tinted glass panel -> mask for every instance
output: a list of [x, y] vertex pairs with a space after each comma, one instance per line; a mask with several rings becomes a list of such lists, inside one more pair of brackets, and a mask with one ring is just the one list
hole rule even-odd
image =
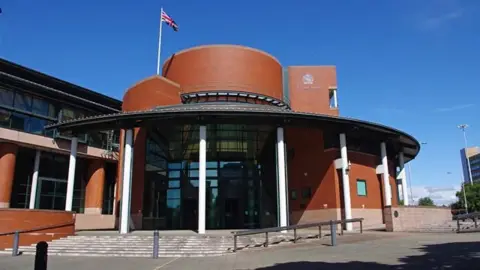
[[31, 112], [32, 110], [32, 99], [29, 95], [17, 92], [15, 95], [14, 106], [15, 108]]
[[33, 97], [32, 108], [32, 112], [36, 114], [47, 116], [49, 116], [49, 104], [45, 101], [40, 99], [34, 98]]
[[0, 104], [3, 105], [9, 106], [13, 106], [13, 102], [14, 94], [13, 92], [2, 88], [0, 88]]

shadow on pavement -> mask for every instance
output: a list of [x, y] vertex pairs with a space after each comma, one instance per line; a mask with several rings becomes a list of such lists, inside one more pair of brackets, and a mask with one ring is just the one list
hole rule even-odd
[[277, 264], [272, 266], [257, 268], [255, 270], [288, 270], [286, 269], [303, 270], [317, 269], [326, 270], [334, 269], [349, 270], [363, 269], [376, 270], [383, 270], [390, 269], [399, 270], [422, 269], [426, 270], [435, 269], [479, 269], [480, 261], [480, 242], [459, 242], [457, 243], [438, 244], [432, 245], [426, 245], [418, 250], [426, 254], [400, 258], [398, 262], [394, 265], [390, 265], [373, 262], [362, 262], [358, 261], [331, 263], [329, 262], [315, 262], [303, 261]]

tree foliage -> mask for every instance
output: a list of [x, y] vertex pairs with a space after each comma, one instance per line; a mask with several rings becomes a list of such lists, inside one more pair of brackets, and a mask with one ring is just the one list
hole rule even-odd
[[[468, 210], [469, 212], [480, 211], [480, 183], [476, 183], [470, 184], [468, 183], [464, 185], [466, 195]], [[463, 187], [462, 188], [462, 189], [456, 193], [457, 201], [453, 206], [457, 209], [465, 209]]]
[[435, 205], [433, 200], [429, 197], [424, 197], [419, 199], [418, 204], [420, 206], [433, 206]]

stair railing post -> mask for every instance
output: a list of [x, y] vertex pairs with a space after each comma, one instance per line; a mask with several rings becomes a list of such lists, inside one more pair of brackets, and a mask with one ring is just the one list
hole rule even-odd
[[266, 240], [264, 246], [267, 247], [269, 246], [268, 232], [265, 233]]
[[233, 252], [236, 252], [237, 250], [237, 235], [234, 235], [234, 245]]
[[331, 246], [336, 246], [336, 225], [333, 220], [330, 220], [331, 242]]
[[159, 233], [156, 229], [154, 232], [153, 239], [153, 252], [152, 256], [155, 260], [156, 259], [158, 258], [159, 248]]
[[296, 243], [297, 239], [297, 230], [298, 229], [294, 228], [294, 235], [293, 242]]
[[19, 254], [19, 240], [20, 234], [19, 236], [19, 231], [15, 231], [14, 235], [12, 251], [12, 256], [18, 256]]

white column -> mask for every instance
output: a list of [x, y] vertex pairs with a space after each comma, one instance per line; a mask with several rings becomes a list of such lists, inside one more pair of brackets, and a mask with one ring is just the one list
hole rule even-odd
[[66, 204], [65, 209], [67, 211], [72, 211], [73, 197], [74, 185], [75, 177], [76, 159], [78, 142], [78, 138], [76, 137], [72, 137], [71, 140], [71, 148], [69, 164], [68, 176], [67, 183]]
[[407, 183], [407, 179], [405, 171], [404, 160], [404, 154], [405, 153], [401, 152], [399, 154], [399, 166], [400, 170], [399, 174], [401, 178], [401, 184], [403, 200], [405, 206], [409, 205], [408, 190]]
[[381, 142], [381, 153], [383, 172], [383, 182], [384, 190], [385, 206], [391, 206], [391, 191], [389, 178], [388, 163], [386, 144], [385, 142]]
[[199, 180], [198, 193], [199, 191], [198, 198], [198, 234], [204, 234], [205, 232], [206, 204], [206, 145], [206, 141], [207, 137], [206, 126], [200, 126], [199, 131]]
[[133, 129], [128, 129], [125, 133], [125, 139], [123, 172], [123, 176], [122, 193], [121, 202], [120, 229], [120, 233], [124, 234], [128, 233], [130, 228], [129, 224], [130, 218], [131, 191], [132, 177], [133, 141]]
[[334, 89], [333, 91], [334, 107], [337, 108], [338, 108], [338, 104], [337, 93], [337, 89]]
[[34, 172], [33, 172], [31, 188], [29, 205], [29, 209], [35, 209], [35, 205], [37, 192], [38, 183], [39, 169], [40, 162], [41, 152], [42, 151], [38, 150], [36, 152], [34, 164]]
[[286, 181], [285, 154], [284, 131], [283, 127], [277, 127], [277, 155], [278, 173], [277, 182], [278, 180], [279, 208], [279, 214], [280, 226], [287, 226], [287, 208], [286, 185]]
[[[343, 132], [340, 135], [340, 150], [342, 163], [343, 197], [344, 197], [345, 219], [351, 219], [352, 217], [350, 188], [350, 184], [348, 170], [348, 160], [346, 140], [346, 136]], [[346, 223], [346, 230], [350, 232], [353, 228], [352, 223]]]
[[113, 200], [112, 211], [113, 215], [117, 215], [114, 213], [116, 213], [116, 209], [117, 205], [116, 201], [117, 199], [117, 183], [115, 183], [114, 187]]

